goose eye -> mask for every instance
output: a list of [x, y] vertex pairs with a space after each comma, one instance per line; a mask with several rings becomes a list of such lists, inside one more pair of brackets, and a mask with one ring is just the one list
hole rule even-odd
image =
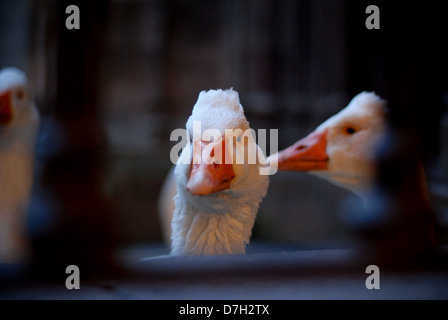
[[346, 126], [345, 131], [348, 135], [352, 135], [358, 131], [354, 128], [352, 127], [347, 127]]
[[25, 91], [22, 89], [18, 89], [16, 92], [16, 98], [20, 100], [24, 98], [25, 94]]

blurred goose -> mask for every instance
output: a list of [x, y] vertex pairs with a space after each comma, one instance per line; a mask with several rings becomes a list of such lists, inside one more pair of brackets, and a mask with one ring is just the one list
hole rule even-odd
[[[174, 199], [174, 212], [171, 225], [172, 255], [243, 254], [251, 236], [253, 226], [260, 202], [266, 194], [269, 182], [267, 175], [260, 175], [260, 169], [266, 161], [261, 150], [256, 144], [251, 134], [246, 134], [250, 128], [239, 100], [238, 92], [230, 90], [213, 90], [201, 92], [186, 125], [187, 130], [194, 141], [183, 149], [174, 171], [177, 193]], [[235, 156], [246, 157], [255, 152], [258, 160], [252, 164], [247, 161], [235, 161]], [[225, 133], [226, 129], [240, 129], [234, 140]], [[207, 129], [216, 129], [214, 139], [204, 138]], [[194, 136], [194, 127], [199, 122], [201, 126], [200, 135]]]
[[31, 186], [33, 177], [34, 157], [34, 149], [39, 121], [39, 115], [36, 107], [28, 91], [27, 80], [25, 73], [15, 68], [6, 68], [0, 71], [0, 263], [17, 263], [22, 262], [26, 259], [27, 251], [25, 226]]

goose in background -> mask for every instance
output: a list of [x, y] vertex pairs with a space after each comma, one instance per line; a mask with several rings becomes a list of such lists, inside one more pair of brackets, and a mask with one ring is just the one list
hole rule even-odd
[[[363, 201], [364, 211], [354, 214], [351, 207], [347, 208], [348, 221], [365, 230], [372, 230], [380, 225], [395, 223], [396, 229], [393, 233], [386, 233], [381, 236], [381, 252], [390, 252], [387, 259], [400, 259], [399, 256], [413, 257], [432, 248], [435, 242], [434, 219], [423, 164], [418, 159], [405, 167], [406, 173], [400, 176], [401, 191], [394, 195], [395, 200], [385, 191], [377, 189], [377, 169], [376, 160], [380, 152], [386, 151], [398, 155], [397, 150], [405, 148], [405, 141], [399, 136], [391, 139], [386, 119], [387, 102], [372, 92], [362, 92], [353, 98], [345, 108], [325, 121], [307, 136], [289, 147], [270, 156], [267, 160], [281, 171], [300, 171], [310, 173], [357, 194]], [[394, 166], [404, 164], [409, 160], [400, 158], [393, 160]], [[398, 217], [397, 212], [403, 212], [405, 216]], [[381, 144], [388, 139], [386, 145]]]
[[19, 263], [26, 262], [28, 251], [26, 228], [26, 217], [33, 177], [35, 145], [39, 121], [39, 113], [29, 93], [27, 79], [25, 73], [15, 68], [9, 67], [0, 71], [0, 263]]
[[373, 187], [376, 167], [374, 159], [376, 147], [383, 138], [386, 131], [385, 114], [387, 103], [374, 93], [368, 92], [362, 92], [353, 98], [345, 108], [325, 121], [306, 137], [298, 141], [289, 147], [274, 154], [268, 158], [271, 164], [277, 162], [279, 171], [303, 171], [319, 177], [362, 196]]

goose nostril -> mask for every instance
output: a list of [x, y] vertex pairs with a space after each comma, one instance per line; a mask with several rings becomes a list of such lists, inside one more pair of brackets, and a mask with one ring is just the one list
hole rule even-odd
[[299, 151], [304, 149], [307, 147], [304, 145], [300, 145], [296, 147], [296, 151]]

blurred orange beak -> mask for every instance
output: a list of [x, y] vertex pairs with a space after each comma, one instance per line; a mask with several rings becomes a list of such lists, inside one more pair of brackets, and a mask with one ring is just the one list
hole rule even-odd
[[10, 123], [12, 121], [13, 117], [13, 111], [11, 98], [11, 94], [8, 90], [6, 92], [0, 95], [0, 125], [6, 125]]
[[285, 171], [301, 171], [324, 170], [327, 168], [328, 158], [326, 151], [326, 143], [327, 129], [317, 132], [313, 132], [304, 138], [298, 141], [294, 144], [278, 153], [278, 169]]
[[229, 188], [232, 180], [235, 176], [232, 165], [232, 163], [226, 164], [225, 159], [231, 159], [228, 152], [226, 139], [219, 139], [216, 141], [210, 142], [197, 139], [194, 141], [193, 152], [193, 158], [190, 175], [187, 185], [187, 190], [193, 195], [208, 195], [214, 193], [220, 192]]

